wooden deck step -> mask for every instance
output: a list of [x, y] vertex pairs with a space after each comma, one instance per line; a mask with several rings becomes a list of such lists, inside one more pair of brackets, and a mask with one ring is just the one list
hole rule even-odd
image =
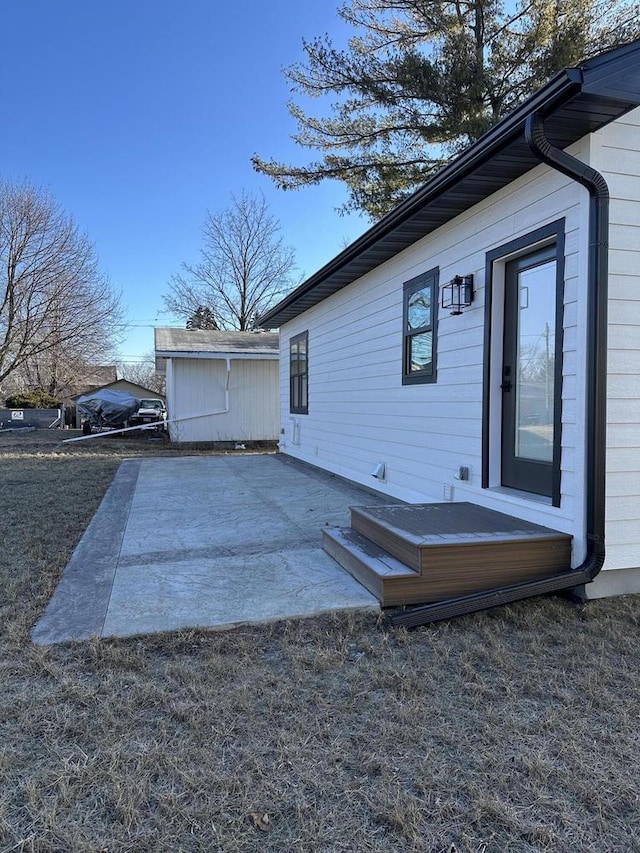
[[351, 513], [352, 532], [341, 528], [339, 535], [327, 534], [325, 549], [373, 593], [379, 597], [383, 606], [426, 603], [529, 580], [547, 577], [570, 566], [572, 536], [469, 503], [397, 504], [373, 507], [353, 507]]
[[331, 556], [370, 592], [378, 598], [383, 606], [393, 606], [405, 603], [407, 588], [405, 583], [420, 577], [417, 573], [372, 542], [351, 528], [338, 528], [324, 527], [323, 532], [323, 548]]

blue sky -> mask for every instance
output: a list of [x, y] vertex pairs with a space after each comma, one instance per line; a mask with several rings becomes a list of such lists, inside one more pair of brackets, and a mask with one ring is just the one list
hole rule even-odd
[[262, 191], [282, 226], [285, 239], [295, 250], [300, 272], [310, 275], [368, 227], [364, 218], [338, 216], [335, 211], [347, 195], [335, 181], [294, 193], [278, 191], [269, 179], [252, 171], [251, 154], [302, 163], [314, 156], [289, 139], [295, 127], [285, 108], [290, 93], [281, 68], [302, 58], [302, 39], [329, 33], [340, 46], [350, 34], [335, 12], [339, 0], [236, 0], [229, 4], [214, 0], [23, 0], [2, 4], [3, 70], [0, 80], [3, 127], [0, 136], [0, 175], [12, 179], [26, 178], [50, 191], [95, 243], [103, 268], [122, 295], [132, 326], [120, 350], [124, 361], [136, 360], [153, 346], [152, 326], [177, 322], [163, 312], [162, 294], [172, 273], [178, 271], [182, 261], [197, 261], [205, 213], [228, 207], [231, 192]]

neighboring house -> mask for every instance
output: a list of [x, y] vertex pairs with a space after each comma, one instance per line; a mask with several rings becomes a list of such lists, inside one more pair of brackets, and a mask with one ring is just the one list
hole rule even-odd
[[66, 389], [62, 396], [62, 400], [65, 410], [65, 424], [69, 427], [78, 427], [81, 421], [76, 408], [76, 402], [77, 398], [88, 391], [108, 386], [117, 381], [117, 367], [113, 365], [91, 365]]
[[68, 389], [64, 399], [74, 399], [90, 390], [94, 390], [98, 388], [107, 387], [117, 381], [117, 369], [116, 365], [93, 365], [86, 368], [81, 377], [75, 380], [72, 387]]
[[279, 343], [277, 334], [266, 332], [227, 332], [170, 328], [155, 328], [156, 371], [166, 374], [167, 392], [167, 413], [171, 440], [180, 442], [233, 441], [277, 441], [279, 434], [279, 384], [278, 371]]
[[74, 395], [71, 399], [74, 410], [75, 424], [76, 428], [80, 428], [82, 424], [82, 416], [76, 407], [76, 401], [81, 396], [87, 395], [100, 390], [109, 390], [126, 392], [140, 399], [150, 398], [162, 400], [166, 404], [166, 397], [154, 391], [124, 379], [117, 379], [117, 380], [87, 388], [79, 394]]
[[640, 591], [640, 108], [640, 41], [563, 71], [329, 263], [258, 320], [262, 326], [281, 329], [281, 451], [407, 502], [467, 502], [572, 535], [572, 564], [541, 588], [509, 588], [511, 598], [587, 583], [589, 597]]

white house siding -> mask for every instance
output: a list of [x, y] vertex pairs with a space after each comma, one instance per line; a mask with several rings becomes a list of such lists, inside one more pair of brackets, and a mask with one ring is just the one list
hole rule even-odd
[[594, 596], [623, 592], [640, 592], [640, 502], [640, 150], [640, 109], [634, 111], [601, 131], [594, 152], [594, 164], [603, 174], [608, 184], [611, 196], [610, 225], [609, 327], [608, 366], [608, 401], [606, 539], [607, 557], [604, 570], [588, 590]]
[[[454, 500], [466, 500], [575, 534], [574, 566], [582, 560], [584, 541], [584, 423], [584, 383], [576, 377], [584, 374], [585, 353], [577, 346], [585, 337], [588, 193], [571, 180], [542, 165], [281, 328], [282, 451], [409, 502], [443, 500], [449, 488]], [[481, 489], [481, 462], [485, 253], [560, 218], [565, 217], [565, 276], [561, 506], [556, 508], [541, 500], [495, 489]], [[460, 316], [451, 316], [447, 310], [439, 310], [437, 352], [437, 384], [402, 386], [402, 283], [434, 267], [440, 267], [440, 286], [458, 274], [475, 276], [475, 302]], [[308, 329], [309, 335], [309, 415], [289, 414], [288, 364], [289, 338]], [[568, 150], [583, 160], [589, 157], [590, 141], [587, 137]], [[370, 476], [375, 463], [386, 462], [387, 482], [381, 483]], [[469, 484], [453, 479], [460, 465], [472, 469]]]
[[171, 440], [183, 442], [220, 441], [252, 441], [277, 440], [279, 432], [278, 362], [274, 360], [232, 359], [229, 388], [229, 411], [224, 414], [207, 414], [225, 409], [225, 390], [227, 379], [227, 364], [225, 359], [193, 358], [173, 358], [167, 374], [168, 388], [168, 417], [186, 419], [170, 425]]

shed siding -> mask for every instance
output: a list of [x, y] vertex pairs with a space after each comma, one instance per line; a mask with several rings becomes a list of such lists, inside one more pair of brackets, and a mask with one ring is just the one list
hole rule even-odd
[[[608, 354], [607, 511], [606, 542], [607, 555], [605, 569], [631, 569], [640, 567], [640, 219], [640, 109], [634, 111], [601, 131], [594, 154], [594, 164], [603, 174], [608, 184], [611, 197], [610, 220], [609, 333]], [[592, 595], [607, 594], [613, 582], [612, 577], [603, 573], [590, 588]], [[640, 591], [640, 572], [634, 578], [629, 572], [625, 573], [627, 591]]]
[[[583, 457], [584, 389], [575, 372], [584, 370], [584, 353], [578, 352], [577, 341], [584, 339], [585, 307], [587, 193], [573, 182], [542, 165], [281, 328], [281, 392], [284, 433], [281, 445], [285, 452], [407, 501], [440, 501], [451, 488], [454, 500], [467, 500], [583, 537], [584, 471], [575, 460]], [[565, 311], [561, 507], [555, 508], [542, 501], [498, 490], [481, 488], [484, 303], [486, 252], [565, 216]], [[402, 386], [402, 283], [433, 267], [439, 267], [441, 286], [458, 274], [475, 274], [475, 301], [460, 317], [439, 308], [436, 384]], [[288, 404], [288, 349], [290, 336], [309, 329], [309, 415], [290, 415]], [[387, 483], [381, 483], [370, 476], [375, 462], [386, 462]], [[460, 465], [471, 468], [471, 481], [465, 484], [453, 478]], [[570, 151], [587, 160], [590, 140], [583, 140]], [[574, 556], [575, 564], [583, 558], [579, 547]]]
[[169, 396], [169, 418], [186, 418], [170, 425], [171, 440], [182, 442], [231, 441], [275, 441], [279, 437], [278, 361], [273, 360], [232, 360], [229, 389], [229, 411], [224, 414], [207, 414], [225, 409], [225, 390], [227, 378], [226, 360], [173, 358], [171, 362], [171, 392]]

